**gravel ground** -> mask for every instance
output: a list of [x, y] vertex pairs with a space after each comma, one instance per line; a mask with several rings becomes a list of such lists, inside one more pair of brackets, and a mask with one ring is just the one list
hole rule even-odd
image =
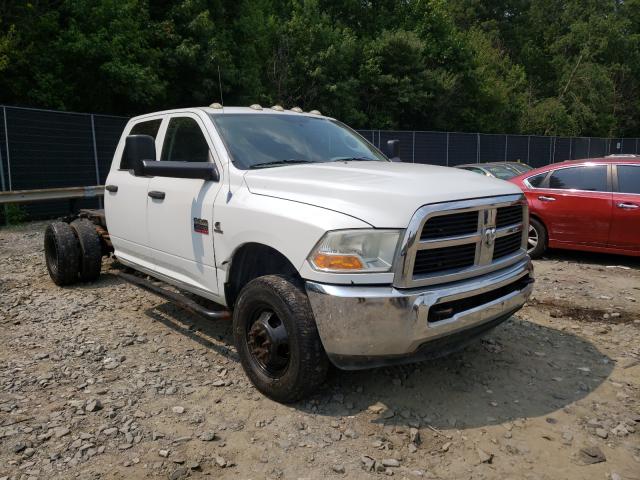
[[555, 253], [535, 264], [537, 281], [534, 297], [525, 308], [482, 340], [458, 354], [428, 363], [358, 372], [334, 371], [318, 395], [288, 407], [268, 400], [252, 388], [241, 369], [232, 345], [230, 324], [207, 322], [122, 281], [111, 273], [112, 260], [105, 260], [99, 282], [60, 289], [49, 280], [43, 260], [43, 222], [22, 226], [0, 230], [0, 479], [99, 478], [194, 478], [291, 479], [399, 477], [441, 479], [640, 479], [640, 259], [572, 253]]

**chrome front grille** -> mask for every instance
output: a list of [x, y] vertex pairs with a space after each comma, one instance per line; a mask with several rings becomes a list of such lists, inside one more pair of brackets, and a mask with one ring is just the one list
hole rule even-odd
[[428, 205], [418, 209], [407, 230], [396, 268], [394, 286], [407, 288], [455, 281], [472, 277], [507, 266], [520, 260], [526, 256], [526, 248], [528, 224], [528, 212], [526, 201], [522, 194]]

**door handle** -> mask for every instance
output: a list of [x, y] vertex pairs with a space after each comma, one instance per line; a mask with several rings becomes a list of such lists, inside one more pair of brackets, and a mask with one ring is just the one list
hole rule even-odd
[[616, 205], [618, 208], [631, 210], [632, 209], [636, 209], [640, 208], [637, 204], [622, 202], [621, 202]]
[[154, 199], [156, 199], [163, 200], [165, 197], [165, 192], [157, 191], [149, 191], [148, 194], [148, 196]]
[[549, 202], [554, 201], [557, 199], [549, 196], [541, 195], [537, 197], [539, 198], [538, 199], [542, 201]]
[[106, 185], [105, 188], [105, 190], [109, 191], [114, 193], [118, 191], [118, 186], [116, 185]]

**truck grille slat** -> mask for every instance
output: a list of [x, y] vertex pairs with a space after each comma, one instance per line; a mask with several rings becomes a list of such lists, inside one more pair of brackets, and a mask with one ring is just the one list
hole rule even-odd
[[516, 232], [516, 233], [509, 235], [496, 239], [493, 254], [493, 258], [494, 260], [517, 252], [521, 247], [522, 241], [522, 232]]
[[425, 224], [421, 233], [421, 240], [441, 238], [467, 234], [471, 234], [476, 232], [478, 227], [478, 211], [466, 212], [448, 215], [437, 216], [432, 218], [427, 224]]
[[496, 227], [499, 228], [505, 227], [510, 225], [517, 224], [522, 222], [522, 207], [519, 205], [513, 205], [515, 206], [503, 207], [497, 209], [496, 221]]
[[414, 275], [426, 274], [444, 270], [448, 270], [472, 266], [474, 262], [476, 249], [475, 244], [469, 244], [426, 250], [422, 250], [417, 253], [414, 266]]

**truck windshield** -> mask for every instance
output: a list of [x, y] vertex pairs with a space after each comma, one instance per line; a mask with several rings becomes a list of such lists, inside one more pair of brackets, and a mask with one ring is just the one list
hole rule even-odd
[[223, 140], [235, 166], [242, 169], [275, 167], [299, 163], [314, 163], [349, 160], [374, 161], [388, 161], [376, 148], [366, 142], [355, 132], [340, 122], [324, 118], [314, 118], [301, 115], [277, 114], [212, 114], [211, 117]]

